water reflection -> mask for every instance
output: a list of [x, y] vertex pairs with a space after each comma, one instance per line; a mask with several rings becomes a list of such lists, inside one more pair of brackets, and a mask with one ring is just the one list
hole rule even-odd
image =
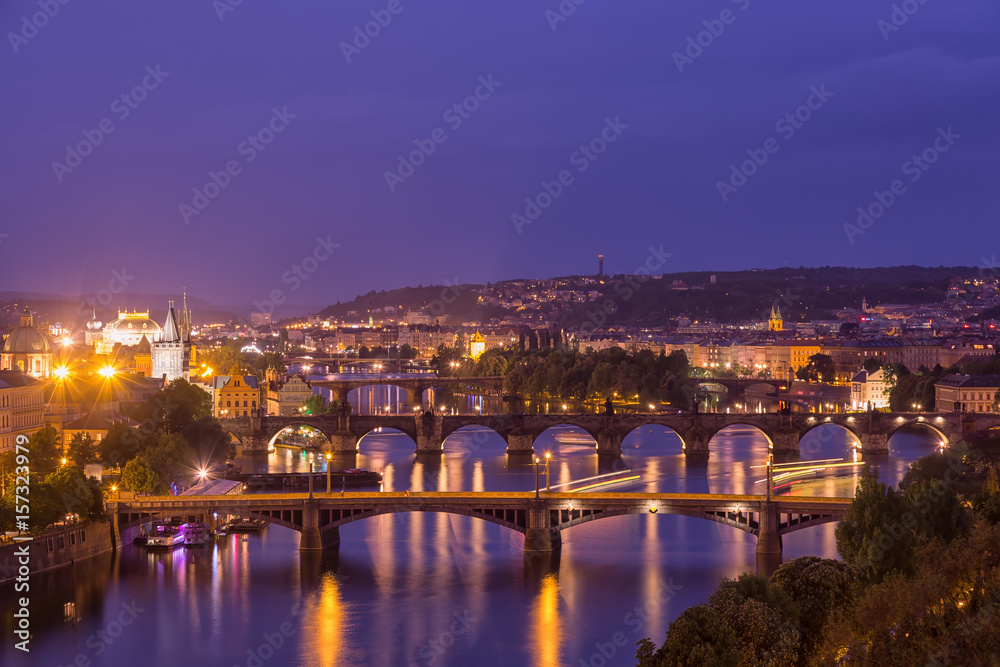
[[[670, 620], [687, 607], [704, 601], [721, 579], [756, 569], [755, 543], [752, 535], [713, 522], [662, 513], [615, 517], [583, 524], [564, 531], [562, 551], [548, 557], [524, 558], [520, 533], [468, 517], [429, 512], [378, 516], [342, 526], [340, 551], [317, 555], [299, 554], [297, 533], [276, 525], [245, 539], [233, 534], [205, 549], [156, 554], [128, 545], [116, 558], [102, 557], [32, 577], [33, 664], [70, 664], [80, 652], [95, 664], [125, 664], [139, 657], [146, 666], [245, 664], [265, 636], [290, 621], [296, 630], [264, 665], [402, 664], [433, 665], [499, 664], [576, 665], [593, 657], [595, 641], [607, 641], [620, 630], [629, 641], [606, 665], [634, 665], [634, 642], [646, 636], [660, 640]], [[638, 429], [625, 438], [622, 458], [599, 457], [591, 447], [553, 443], [552, 485], [621, 469], [630, 469], [641, 478], [610, 490], [704, 493], [761, 493], [758, 468], [767, 458], [766, 439], [749, 429], [728, 430], [712, 439], [709, 460], [686, 459], [677, 436], [666, 429]], [[529, 456], [507, 456], [503, 439], [491, 431], [471, 429], [450, 436], [443, 455], [417, 457], [409, 437], [386, 433], [369, 435], [361, 452], [334, 460], [334, 466], [382, 469], [384, 490], [534, 490], [535, 478]], [[897, 483], [910, 461], [934, 450], [935, 440], [902, 432], [890, 440], [890, 455], [877, 461], [881, 478]], [[785, 560], [802, 555], [837, 556], [833, 523], [788, 534], [783, 540]], [[132, 601], [147, 611], [98, 658], [85, 642], [105, 627]], [[790, 493], [850, 496], [857, 479], [855, 475], [797, 482]], [[242, 455], [244, 469], [301, 470], [302, 458], [293, 451]], [[856, 455], [847, 439], [834, 434], [802, 450], [801, 461]], [[11, 584], [0, 587], [0, 607], [9, 631], [13, 592]], [[23, 664], [8, 641], [0, 650], [0, 664]], [[80, 621], [64, 623], [62, 604], [75, 600]], [[666, 597], [663, 591], [670, 581], [683, 588]]]

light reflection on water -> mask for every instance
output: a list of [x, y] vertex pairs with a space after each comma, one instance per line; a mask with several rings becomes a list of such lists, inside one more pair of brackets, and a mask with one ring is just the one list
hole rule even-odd
[[[563, 532], [563, 547], [557, 560], [523, 558], [521, 535], [489, 523], [457, 515], [415, 513], [378, 516], [341, 527], [342, 544], [337, 552], [300, 557], [296, 532], [275, 526], [247, 538], [233, 534], [205, 549], [154, 553], [128, 545], [116, 560], [101, 557], [33, 578], [35, 640], [29, 663], [6, 642], [0, 653], [1, 664], [69, 664], [81, 652], [95, 664], [124, 664], [140, 658], [145, 665], [247, 665], [267, 653], [264, 665], [466, 665], [576, 665], [614, 649], [606, 665], [634, 665], [634, 643], [646, 635], [660, 642], [670, 620], [687, 607], [704, 601], [720, 580], [756, 568], [753, 536], [707, 520], [665, 515], [620, 516], [580, 525]], [[686, 459], [677, 436], [661, 428], [639, 429], [625, 438], [621, 465], [598, 459], [592, 446], [560, 443], [552, 430], [540, 437], [536, 450], [553, 452], [552, 485], [628, 467], [642, 478], [611, 490], [710, 493], [762, 493], [760, 466], [767, 460], [767, 440], [755, 430], [737, 427], [714, 438], [708, 462]], [[382, 469], [385, 490], [534, 490], [535, 472], [528, 456], [507, 456], [503, 440], [490, 431], [462, 430], [447, 439], [443, 456], [415, 456], [415, 444], [404, 434], [384, 433], [365, 437], [358, 454], [334, 459], [333, 467]], [[880, 476], [895, 484], [910, 461], [933, 450], [933, 439], [902, 433], [890, 440], [890, 457], [879, 462]], [[793, 532], [784, 538], [785, 560], [807, 554], [836, 557], [833, 524]], [[803, 439], [801, 459], [854, 457], [846, 436], [825, 426]], [[245, 469], [308, 470], [308, 460], [289, 450], [241, 457]], [[122, 607], [134, 599], [145, 611], [97, 656], [93, 635], [113, 624]], [[856, 475], [797, 483], [792, 493], [851, 496]], [[76, 600], [80, 622], [62, 623], [62, 603]], [[12, 594], [6, 587], [0, 605], [9, 624]]]

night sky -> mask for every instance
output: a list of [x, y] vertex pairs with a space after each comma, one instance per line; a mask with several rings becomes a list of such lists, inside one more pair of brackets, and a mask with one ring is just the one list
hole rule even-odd
[[[596, 254], [604, 253], [606, 272], [631, 272], [657, 252], [670, 253], [660, 271], [792, 266], [976, 265], [997, 253], [1000, 182], [1000, 6], [992, 0], [907, 0], [894, 18], [891, 1], [691, 0], [585, 1], [563, 17], [558, 0], [483, 2], [448, 0], [297, 1], [225, 0], [68, 2], [37, 31], [21, 19], [41, 11], [36, 1], [12, 0], [0, 5], [2, 91], [0, 110], [0, 289], [74, 294], [106, 288], [115, 271], [126, 272], [129, 292], [188, 292], [219, 304], [248, 303], [280, 288], [291, 303], [325, 304], [369, 291], [405, 286], [596, 273]], [[881, 217], [855, 235], [844, 229], [898, 179], [898, 196]], [[435, 149], [412, 174], [386, 181], [417, 140]], [[720, 194], [719, 180], [731, 183], [731, 166], [763, 154], [768, 160], [738, 187]], [[559, 194], [529, 225], [511, 222], [544, 187]], [[195, 194], [231, 161], [235, 173], [200, 212]], [[320, 250], [305, 282], [285, 272], [316, 252], [319, 237], [340, 247]], [[73, 168], [65, 147], [87, 142], [84, 132], [101, 142]], [[375, 37], [354, 41], [374, 12], [387, 23]], [[602, 135], [615, 139], [591, 158], [576, 151]], [[270, 125], [278, 130], [261, 149], [245, 141]], [[934, 164], [907, 163], [939, 139]], [[810, 101], [804, 122], [782, 120]], [[478, 91], [472, 111], [452, 109]]]

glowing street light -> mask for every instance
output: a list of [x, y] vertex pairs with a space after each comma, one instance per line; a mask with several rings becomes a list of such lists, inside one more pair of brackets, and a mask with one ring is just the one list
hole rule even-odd
[[325, 457], [326, 458], [327, 476], [327, 486], [326, 490], [327, 494], [331, 493], [331, 474], [330, 463], [332, 456], [330, 453], [327, 453]]
[[70, 373], [68, 368], [64, 366], [60, 366], [55, 368], [54, 373], [55, 377], [60, 380], [64, 380], [68, 377]]
[[107, 379], [114, 377], [116, 373], [116, 369], [111, 365], [102, 367], [99, 371], [99, 374]]
[[546, 491], [549, 492], [551, 491], [550, 476], [550, 470], [551, 452], [546, 452], [545, 457], [545, 465], [546, 487]]

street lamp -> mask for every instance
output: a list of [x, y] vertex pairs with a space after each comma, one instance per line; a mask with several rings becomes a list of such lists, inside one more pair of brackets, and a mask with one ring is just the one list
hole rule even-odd
[[327, 479], [327, 485], [326, 492], [327, 494], [331, 493], [331, 476], [330, 463], [332, 456], [330, 453], [326, 453]]
[[536, 456], [534, 458], [535, 470], [536, 492], [535, 498], [538, 499], [539, 497], [539, 467], [540, 459]]
[[308, 481], [309, 493], [309, 498], [312, 499], [313, 497], [313, 472], [314, 458], [313, 454], [309, 454], [309, 477]]
[[547, 493], [551, 491], [550, 478], [550, 467], [551, 453], [546, 451], [545, 458], [545, 464], [546, 488]]

